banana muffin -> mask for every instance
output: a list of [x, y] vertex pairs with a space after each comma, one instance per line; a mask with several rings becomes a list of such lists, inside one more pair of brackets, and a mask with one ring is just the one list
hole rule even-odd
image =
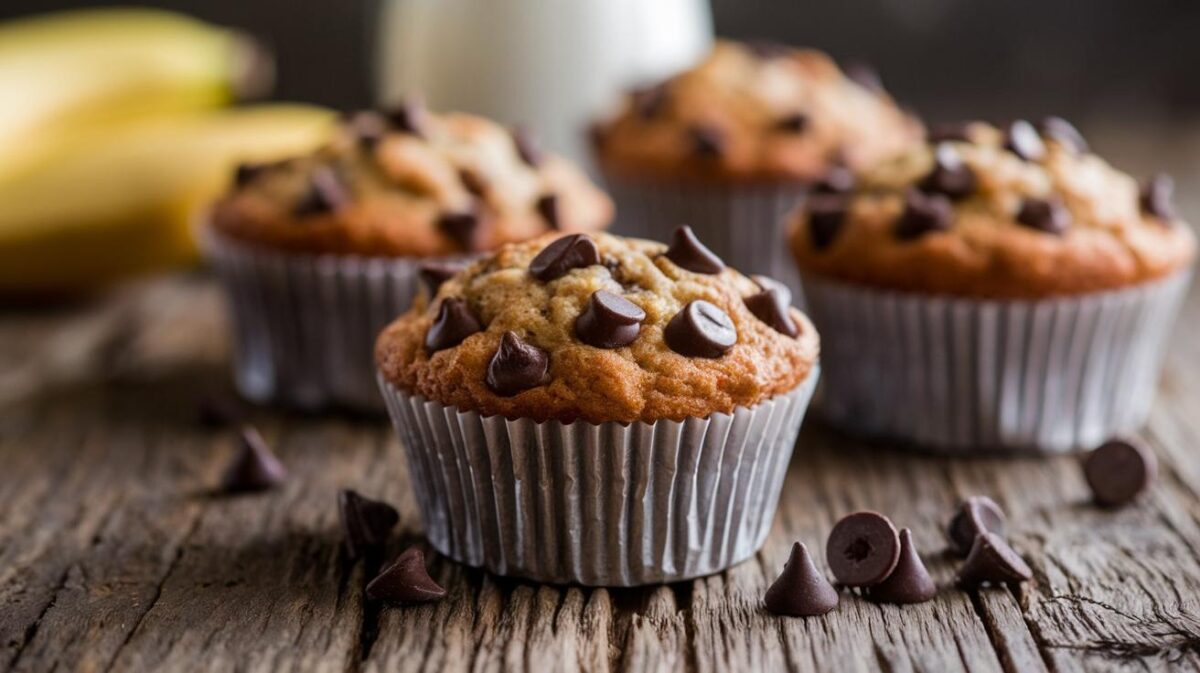
[[229, 193], [212, 206], [205, 235], [211, 255], [229, 291], [237, 338], [236, 372], [240, 390], [250, 398], [312, 408], [333, 404], [368, 408], [380, 405], [369, 348], [381, 328], [410, 306], [424, 279], [432, 281], [456, 270], [458, 265], [505, 243], [530, 239], [551, 232], [591, 232], [605, 227], [613, 214], [612, 202], [575, 165], [541, 151], [529, 133], [466, 114], [435, 114], [411, 103], [386, 113], [367, 111], [347, 116], [330, 142], [312, 154], [266, 165], [244, 165], [238, 169]]
[[829, 373], [823, 412], [859, 431], [897, 436], [944, 448], [1024, 448], [1065, 451], [1092, 448], [1111, 435], [1136, 430], [1147, 415], [1169, 329], [1189, 279], [1196, 239], [1171, 206], [1171, 179], [1160, 174], [1140, 185], [1090, 151], [1082, 135], [1064, 119], [1049, 118], [1036, 125], [1020, 119], [1002, 127], [977, 122], [937, 128], [928, 144], [864, 172], [852, 192], [814, 197], [792, 218], [790, 239], [815, 321], [833, 345], [825, 354]]
[[[555, 235], [505, 247], [443, 282], [430, 301], [423, 299], [382, 333], [375, 348], [382, 389], [415, 473], [458, 461], [454, 473], [437, 478], [475, 480], [483, 471], [496, 496], [476, 494], [465, 511], [462, 489], [415, 478], [430, 539], [443, 553], [470, 564], [542, 580], [617, 585], [665, 581], [717, 571], [755, 552], [769, 527], [786, 463], [817, 375], [818, 335], [805, 316], [790, 306], [788, 290], [767, 277], [748, 278], [728, 267], [684, 226], [668, 245], [601, 234]], [[699, 503], [716, 503], [719, 516], [705, 506], [691, 513], [702, 521], [677, 530], [678, 520]], [[627, 521], [628, 494], [648, 498], [634, 522]], [[514, 487], [529, 504], [507, 511]], [[689, 485], [681, 491], [661, 490], [673, 480]], [[480, 514], [475, 506], [504, 510]]]

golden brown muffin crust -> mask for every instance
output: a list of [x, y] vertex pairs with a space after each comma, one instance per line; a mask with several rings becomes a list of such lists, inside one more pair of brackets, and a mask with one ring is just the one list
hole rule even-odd
[[[435, 115], [410, 106], [411, 115], [420, 120], [419, 133], [399, 128], [380, 114], [362, 113], [348, 120], [334, 141], [313, 155], [255, 169], [213, 208], [212, 223], [219, 232], [242, 241], [288, 251], [383, 256], [441, 256], [490, 250], [508, 242], [531, 239], [550, 231], [595, 231], [607, 226], [613, 214], [613, 203], [577, 167], [560, 158], [528, 149], [523, 157], [520, 135], [484, 118], [461, 114]], [[314, 198], [314, 181], [333, 181], [334, 205]]]
[[[721, 40], [704, 62], [658, 86], [630, 94], [614, 119], [596, 126], [594, 139], [600, 163], [611, 173], [644, 178], [761, 182], [766, 181], [810, 182], [822, 179], [832, 166], [863, 167], [903, 150], [923, 136], [920, 124], [900, 109], [883, 91], [871, 89], [847, 78], [829, 57], [817, 51], [773, 47], [768, 50]], [[709, 147], [705, 135], [713, 135], [719, 148]]]
[[[1195, 239], [1189, 227], [1169, 214], [1149, 212], [1135, 180], [1084, 149], [1043, 133], [1044, 156], [1026, 159], [1006, 148], [1008, 133], [985, 123], [964, 126], [965, 137], [925, 146], [866, 171], [853, 194], [815, 198], [793, 216], [790, 233], [792, 250], [804, 272], [847, 282], [886, 289], [987, 298], [1031, 298], [1076, 294], [1125, 287], [1163, 277], [1188, 265], [1194, 257]], [[906, 208], [906, 194], [937, 192], [923, 185], [935, 164], [935, 154], [948, 146], [974, 176], [974, 187], [966, 197], [948, 199], [952, 214], [948, 228], [904, 239], [898, 225]], [[1055, 226], [1022, 224], [1021, 210], [1036, 200], [1057, 203]], [[824, 246], [814, 232], [812, 211], [845, 213]]]
[[[796, 337], [786, 336], [754, 316], [743, 299], [762, 290], [755, 282], [728, 268], [713, 276], [684, 270], [662, 255], [666, 247], [653, 242], [593, 234], [603, 263], [574, 269], [550, 282], [537, 281], [529, 271], [530, 261], [558, 235], [504, 247], [491, 258], [481, 260], [443, 284], [431, 302], [422, 301], [384, 331], [377, 342], [376, 357], [383, 376], [399, 388], [460, 409], [514, 418], [633, 422], [698, 417], [752, 405], [795, 388], [812, 370], [818, 354], [818, 333], [799, 311], [788, 309], [800, 332]], [[737, 342], [718, 358], [686, 357], [672, 350], [663, 339], [664, 326], [687, 304], [702, 298], [727, 312], [737, 330]], [[576, 332], [576, 322], [597, 289], [616, 293], [641, 308], [646, 315], [636, 339], [626, 347], [599, 348], [582, 343]], [[486, 382], [489, 365], [506, 330], [547, 353], [549, 358], [548, 382], [508, 397], [496, 394]], [[455, 346], [430, 353], [423, 344], [443, 301], [463, 297], [484, 328]]]

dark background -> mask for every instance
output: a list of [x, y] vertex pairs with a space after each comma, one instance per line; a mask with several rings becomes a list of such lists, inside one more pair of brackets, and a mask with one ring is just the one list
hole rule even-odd
[[[851, 0], [840, 2], [798, 2], [794, 0], [714, 0], [713, 9], [719, 35], [768, 38], [819, 47], [840, 58], [866, 59], [882, 70], [889, 88], [904, 102], [933, 119], [1035, 117], [1051, 112], [1072, 117], [1086, 126], [1131, 120], [1148, 125], [1185, 122], [1200, 113], [1200, 42], [1194, 37], [1200, 28], [1200, 3], [1177, 0], [1090, 0], [1086, 2], [1018, 0]], [[370, 105], [372, 56], [378, 0], [163, 0], [131, 3], [178, 9], [215, 22], [242, 27], [272, 43], [280, 63], [278, 97], [350, 108]], [[83, 0], [4, 0], [0, 5], [0, 18], [65, 8], [100, 4]]]

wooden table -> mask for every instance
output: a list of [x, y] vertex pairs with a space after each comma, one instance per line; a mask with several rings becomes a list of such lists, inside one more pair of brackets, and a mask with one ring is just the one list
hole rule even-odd
[[[1159, 481], [1139, 505], [1111, 513], [1091, 506], [1076, 458], [950, 460], [852, 442], [810, 421], [802, 433], [770, 539], [759, 556], [721, 575], [670, 586], [621, 590], [563, 588], [506, 580], [437, 559], [430, 571], [450, 592], [441, 603], [396, 609], [364, 601], [363, 588], [375, 569], [345, 560], [334, 496], [344, 486], [394, 502], [403, 512], [392, 554], [420, 539], [420, 524], [400, 449], [385, 421], [370, 418], [306, 417], [259, 409], [252, 417], [292, 472], [285, 489], [265, 494], [223, 499], [206, 495], [235, 446], [231, 432], [204, 428], [195, 421], [198, 400], [213, 390], [228, 390], [228, 347], [220, 299], [210, 278], [187, 275], [131, 287], [100, 303], [73, 308], [0, 314], [0, 671], [99, 670], [655, 670], [1007, 670], [1007, 671], [1200, 668], [1200, 347], [1194, 337], [1200, 303], [1190, 302], [1146, 436], [1163, 462]], [[846, 594], [839, 609], [823, 618], [781, 620], [762, 611], [760, 598], [797, 538], [819, 551], [835, 519], [858, 508], [876, 508], [914, 531], [916, 542], [942, 590], [935, 602], [909, 607], [879, 606]], [[943, 555], [942, 525], [957, 498], [978, 493], [993, 495], [1010, 514], [1013, 545], [1031, 564], [1036, 579], [1019, 591], [995, 588], [969, 593], [951, 588], [954, 563]]]

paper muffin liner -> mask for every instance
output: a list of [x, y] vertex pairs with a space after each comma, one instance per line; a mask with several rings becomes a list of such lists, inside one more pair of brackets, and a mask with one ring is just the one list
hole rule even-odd
[[608, 174], [605, 178], [606, 187], [617, 205], [617, 217], [613, 228], [616, 233], [634, 237], [669, 242], [675, 228], [682, 224], [688, 224], [704, 244], [731, 266], [746, 274], [763, 274], [788, 285], [798, 303], [800, 296], [800, 277], [787, 241], [787, 214], [800, 204], [808, 188], [799, 184], [705, 185], [651, 181], [637, 182]]
[[1111, 436], [1134, 432], [1147, 420], [1171, 329], [1192, 275], [1188, 269], [1161, 280], [1121, 290], [1032, 301], [976, 300], [874, 290], [804, 275], [809, 315], [822, 334], [822, 358], [827, 372], [816, 406], [820, 416], [854, 434], [898, 439], [945, 452], [964, 454], [985, 450], [1063, 453], [1093, 448]]
[[397, 389], [380, 376], [379, 385], [406, 453], [413, 487], [430, 541], [443, 556], [505, 576], [516, 576], [544, 582], [596, 586], [629, 586], [677, 581], [719, 572], [752, 556], [763, 544], [771, 526], [790, 456], [819, 373], [817, 368], [793, 391], [730, 414], [715, 413], [706, 418], [631, 423], [543, 422], [466, 412]]
[[408, 309], [420, 290], [419, 267], [429, 261], [465, 261], [469, 258], [376, 258], [346, 255], [317, 255], [274, 251], [237, 242], [204, 227], [201, 240], [227, 293], [234, 338], [234, 372], [237, 389], [250, 400], [311, 410], [333, 406], [380, 412], [384, 409], [375, 380], [374, 341], [384, 327]]

